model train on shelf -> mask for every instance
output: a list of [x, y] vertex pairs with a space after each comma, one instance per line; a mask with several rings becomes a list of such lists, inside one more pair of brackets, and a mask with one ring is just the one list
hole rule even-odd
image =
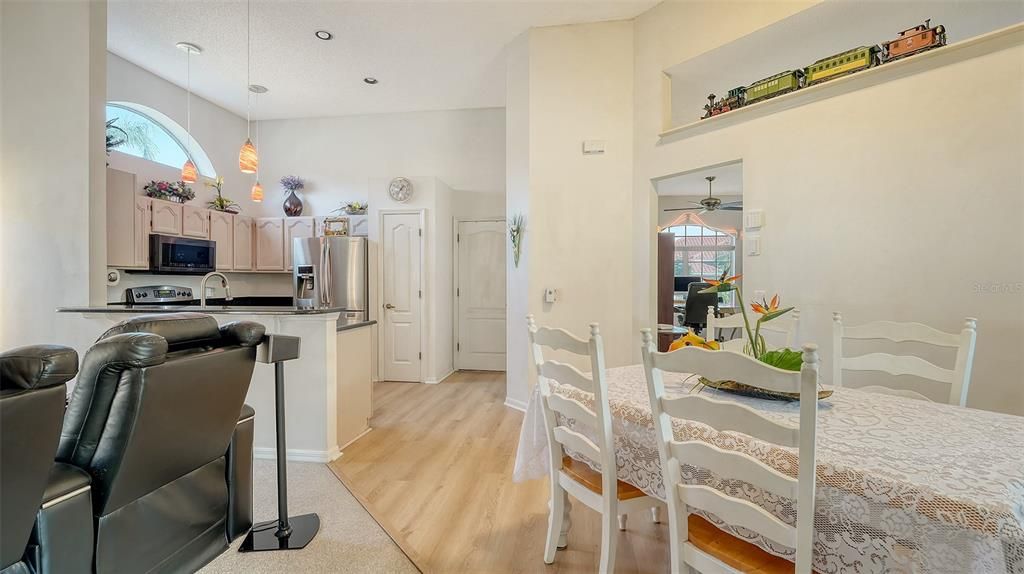
[[726, 98], [719, 98], [714, 94], [708, 95], [708, 103], [704, 107], [705, 113], [700, 119], [712, 117], [755, 103], [803, 88], [890, 62], [947, 44], [946, 31], [942, 24], [931, 28], [929, 19], [923, 24], [902, 31], [897, 38], [879, 45], [861, 46], [819, 60], [801, 69], [788, 70], [750, 84], [730, 89]]

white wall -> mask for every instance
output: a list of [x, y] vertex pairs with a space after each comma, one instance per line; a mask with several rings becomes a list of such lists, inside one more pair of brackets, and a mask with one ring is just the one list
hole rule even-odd
[[[662, 128], [663, 96], [661, 70], [800, 9], [798, 4], [726, 3], [663, 3], [637, 19], [636, 114], [637, 167], [635, 220], [649, 222], [645, 229], [653, 229], [651, 179], [742, 158], [745, 209], [765, 209], [766, 227], [761, 231], [763, 256], [744, 258], [746, 289], [780, 292], [786, 301], [801, 308], [803, 339], [819, 343], [826, 364], [831, 361], [830, 312], [842, 310], [849, 324], [884, 319], [925, 322], [947, 331], [958, 331], [965, 316], [978, 317], [978, 346], [969, 406], [1024, 414], [1024, 355], [1024, 289], [1024, 173], [1020, 159], [1024, 156], [1023, 49], [1020, 44], [970, 59], [692, 137], [657, 140]], [[634, 292], [637, 324], [653, 324], [653, 236], [638, 227], [634, 236], [638, 264], [639, 289]], [[912, 147], [895, 143], [916, 133]]]
[[[518, 269], [509, 269], [510, 312], [507, 318], [509, 374], [507, 400], [514, 404], [525, 401], [536, 374], [513, 363], [529, 364], [522, 308], [535, 315], [538, 324], [562, 327], [586, 336], [589, 322], [600, 322], [609, 367], [630, 362], [632, 312], [627, 304], [615, 304], [628, 298], [631, 287], [632, 252], [628, 241], [631, 225], [629, 202], [633, 173], [633, 22], [623, 21], [533, 29], [510, 50], [507, 116], [523, 123], [514, 134], [510, 125], [508, 147], [515, 150], [510, 156], [508, 216], [524, 211], [526, 218], [525, 256]], [[583, 140], [605, 140], [604, 155], [582, 155]], [[543, 303], [543, 289], [556, 288], [559, 299], [555, 304]]]
[[504, 192], [505, 148], [504, 109], [479, 109], [266, 121], [260, 124], [261, 177], [266, 193], [265, 205], [280, 214], [280, 203], [283, 199], [278, 182], [282, 176], [292, 174], [305, 178], [306, 188], [301, 194], [308, 214], [325, 215], [347, 201], [364, 201], [381, 191], [367, 189], [369, 179], [387, 176], [430, 176], [439, 178], [455, 190], [500, 194]]
[[86, 3], [0, 2], [0, 65], [2, 69], [0, 124], [0, 268], [0, 349], [39, 343], [66, 344], [83, 351], [95, 334], [85, 333], [71, 316], [55, 314], [57, 306], [80, 305], [103, 300], [103, 266], [105, 262], [105, 188], [104, 155], [99, 143], [104, 135], [106, 4], [103, 0]]

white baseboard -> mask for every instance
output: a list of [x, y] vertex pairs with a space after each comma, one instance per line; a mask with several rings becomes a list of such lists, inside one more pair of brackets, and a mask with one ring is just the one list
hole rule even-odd
[[507, 407], [515, 409], [524, 412], [526, 411], [527, 405], [525, 402], [507, 397], [503, 404]]
[[446, 379], [453, 374], [454, 374], [455, 370], [453, 369], [443, 376], [438, 379], [432, 378], [428, 378], [424, 380], [424, 384], [438, 384]]
[[[328, 463], [338, 458], [341, 454], [340, 449], [336, 447], [328, 451], [324, 451], [300, 449], [287, 449], [286, 458], [288, 461], [303, 462]], [[276, 449], [269, 447], [254, 447], [253, 452], [254, 459], [276, 459]]]

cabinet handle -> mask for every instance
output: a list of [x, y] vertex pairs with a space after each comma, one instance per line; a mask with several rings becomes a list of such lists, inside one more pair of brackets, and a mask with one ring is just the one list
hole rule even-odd
[[395, 308], [396, 307], [392, 304], [388, 303], [384, 305], [384, 308], [390, 310]]

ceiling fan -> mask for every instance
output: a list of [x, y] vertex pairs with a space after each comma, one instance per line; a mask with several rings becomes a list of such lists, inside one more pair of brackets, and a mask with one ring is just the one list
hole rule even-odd
[[729, 202], [723, 203], [719, 198], [712, 196], [711, 186], [716, 177], [714, 176], [708, 176], [705, 178], [708, 182], [709, 188], [708, 197], [702, 199], [698, 202], [689, 202], [698, 207], [689, 207], [664, 209], [665, 212], [684, 211], [697, 211], [701, 214], [718, 210], [728, 210], [733, 211], [742, 210], [742, 201]]

